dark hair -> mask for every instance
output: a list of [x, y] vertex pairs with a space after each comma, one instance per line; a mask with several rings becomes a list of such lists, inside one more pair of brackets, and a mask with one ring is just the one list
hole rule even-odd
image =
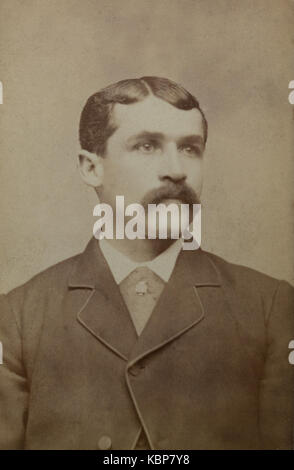
[[113, 134], [117, 127], [112, 120], [112, 112], [113, 108], [116, 103], [125, 104], [130, 104], [141, 101], [151, 94], [182, 110], [190, 110], [194, 108], [199, 110], [203, 118], [204, 140], [206, 142], [208, 125], [204, 114], [199, 105], [197, 99], [184, 88], [176, 83], [166, 78], [154, 77], [150, 77], [146, 76], [138, 79], [126, 79], [110, 85], [89, 97], [82, 111], [81, 116], [79, 130], [80, 145], [84, 149], [102, 156], [106, 153], [107, 139]]

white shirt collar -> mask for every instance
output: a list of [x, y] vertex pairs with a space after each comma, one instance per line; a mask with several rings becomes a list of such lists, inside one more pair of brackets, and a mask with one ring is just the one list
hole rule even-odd
[[144, 266], [149, 268], [163, 280], [168, 282], [174, 268], [178, 256], [182, 247], [182, 239], [177, 240], [172, 244], [163, 252], [151, 261], [137, 263], [133, 261], [113, 247], [106, 239], [101, 239], [99, 243], [102, 252], [106, 260], [114, 278], [117, 284], [119, 284], [133, 271], [138, 267]]

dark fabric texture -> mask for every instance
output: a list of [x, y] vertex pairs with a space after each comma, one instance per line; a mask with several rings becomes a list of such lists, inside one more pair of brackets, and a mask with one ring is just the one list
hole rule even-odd
[[277, 280], [248, 268], [235, 265], [202, 250], [181, 252], [172, 275], [164, 289], [142, 334], [138, 338], [123, 298], [101, 253], [96, 240], [92, 239], [83, 253], [58, 264], [39, 274], [25, 284], [2, 296], [0, 304], [0, 340], [3, 346], [3, 363], [0, 367], [0, 449], [98, 449], [104, 447], [115, 449], [131, 449], [148, 446], [152, 449], [291, 449], [293, 440], [294, 406], [294, 367], [289, 362], [289, 341], [294, 338], [294, 289], [286, 282]]

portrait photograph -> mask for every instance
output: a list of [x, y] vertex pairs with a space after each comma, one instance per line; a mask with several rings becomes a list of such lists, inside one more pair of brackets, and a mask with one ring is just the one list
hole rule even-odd
[[[139, 465], [138, 451], [153, 452], [150, 463], [171, 463], [171, 455], [177, 455], [178, 463], [191, 464], [189, 450], [294, 450], [294, 10], [294, 0], [0, 0], [0, 186], [1, 190], [0, 283], [0, 450], [85, 450], [108, 451], [105, 464]], [[159, 452], [166, 451], [166, 462]]]

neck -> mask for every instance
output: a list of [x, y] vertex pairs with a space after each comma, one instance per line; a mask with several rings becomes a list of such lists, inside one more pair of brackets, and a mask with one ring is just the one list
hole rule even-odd
[[168, 248], [168, 247], [177, 240], [171, 239], [156, 239], [152, 240], [148, 239], [140, 239], [130, 240], [125, 238], [123, 239], [109, 239], [107, 240], [113, 247], [132, 260], [132, 261], [139, 262], [149, 261], [153, 259]]

